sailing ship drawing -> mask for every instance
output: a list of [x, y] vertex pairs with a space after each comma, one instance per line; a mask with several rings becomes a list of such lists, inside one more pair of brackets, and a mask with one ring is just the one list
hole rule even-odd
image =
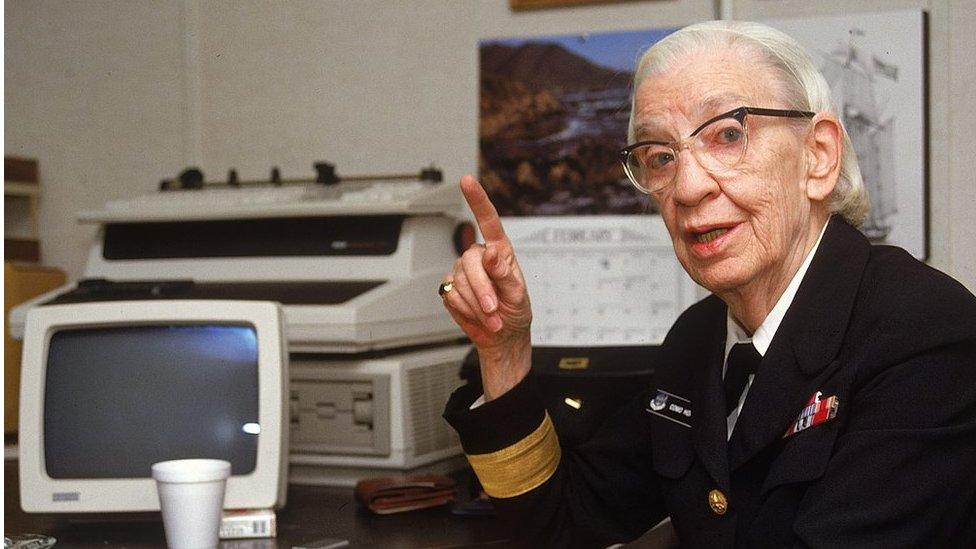
[[891, 232], [897, 208], [894, 142], [895, 116], [885, 112], [880, 84], [885, 80], [897, 83], [899, 67], [883, 60], [875, 53], [867, 53], [855, 44], [855, 39], [866, 35], [864, 30], [851, 28], [849, 41], [826, 53], [821, 52], [821, 69], [831, 89], [838, 108], [857, 155], [861, 172], [871, 205], [868, 216], [860, 228], [868, 238], [878, 242], [884, 241]]

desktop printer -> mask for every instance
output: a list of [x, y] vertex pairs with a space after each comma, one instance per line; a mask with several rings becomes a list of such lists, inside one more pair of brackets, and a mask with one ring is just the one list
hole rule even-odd
[[276, 168], [269, 182], [240, 182], [233, 170], [225, 183], [204, 182], [199, 170], [186, 170], [177, 181], [164, 181], [158, 193], [108, 202], [102, 210], [79, 213], [79, 222], [99, 225], [82, 279], [25, 303], [10, 313], [10, 331], [15, 338], [22, 339], [27, 309], [49, 305], [121, 300], [236, 299], [276, 301], [283, 305], [286, 338], [291, 356], [290, 404], [292, 481], [347, 485], [376, 468], [408, 470], [461, 453], [456, 435], [440, 417], [441, 408], [456, 385], [461, 362], [470, 347], [433, 292], [462, 247], [473, 240], [473, 228], [463, 216], [463, 200], [456, 186], [442, 183], [441, 171], [431, 168], [417, 174], [339, 178], [331, 165], [319, 162], [315, 180], [282, 180]]

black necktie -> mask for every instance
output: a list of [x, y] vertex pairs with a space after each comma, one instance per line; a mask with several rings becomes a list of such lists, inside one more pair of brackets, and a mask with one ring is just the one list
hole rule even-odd
[[726, 411], [727, 416], [736, 408], [748, 381], [750, 375], [755, 373], [762, 358], [752, 343], [738, 343], [733, 346], [728, 357], [724, 381], [724, 387]]

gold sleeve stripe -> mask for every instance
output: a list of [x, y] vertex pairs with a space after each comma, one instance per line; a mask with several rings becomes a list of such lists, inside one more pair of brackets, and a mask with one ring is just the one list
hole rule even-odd
[[540, 426], [525, 438], [506, 448], [487, 454], [466, 455], [487, 494], [496, 498], [509, 498], [523, 494], [541, 485], [553, 475], [560, 461], [561, 453], [558, 437], [547, 412]]

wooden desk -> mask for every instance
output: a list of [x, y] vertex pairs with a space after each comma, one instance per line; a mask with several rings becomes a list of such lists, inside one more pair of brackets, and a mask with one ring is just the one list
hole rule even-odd
[[[348, 539], [351, 547], [453, 548], [489, 546], [502, 547], [507, 545], [499, 521], [493, 517], [460, 517], [451, 514], [449, 506], [385, 516], [374, 515], [356, 505], [351, 489], [319, 487], [289, 486], [287, 506], [277, 512], [278, 538], [250, 540], [228, 540], [221, 543], [221, 549], [284, 549], [328, 537]], [[4, 530], [6, 534], [37, 533], [54, 536], [58, 540], [55, 548], [102, 548], [116, 546], [135, 548], [166, 547], [160, 513], [139, 513], [120, 515], [75, 515], [27, 514], [20, 509], [17, 461], [6, 461], [5, 466], [4, 490], [5, 516]]]

